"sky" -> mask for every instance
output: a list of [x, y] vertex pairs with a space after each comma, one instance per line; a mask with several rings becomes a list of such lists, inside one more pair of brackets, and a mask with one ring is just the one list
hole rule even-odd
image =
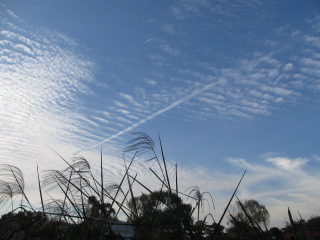
[[[104, 168], [109, 181], [117, 181], [124, 172], [122, 151], [132, 132], [146, 132], [157, 142], [159, 130], [172, 179], [174, 176], [174, 164], [178, 165], [180, 190], [196, 185], [204, 192], [210, 192], [215, 202], [214, 218], [219, 218], [244, 170], [248, 170], [237, 194], [240, 199], [255, 199], [266, 206], [271, 216], [271, 226], [283, 226], [287, 220], [287, 207], [291, 208], [294, 218], [299, 218], [297, 211], [307, 219], [312, 215], [319, 215], [320, 179], [320, 127], [320, 2], [315, 0], [297, 1], [223, 0], [123, 1], [77, 1], [3, 0], [0, 6], [0, 162], [15, 165], [23, 171], [26, 183], [26, 191], [31, 193], [33, 201], [39, 203], [35, 185], [36, 165], [42, 170], [66, 167], [55, 151], [67, 159], [80, 155], [87, 158], [94, 170], [99, 168], [99, 157], [101, 145], [103, 150]], [[151, 179], [148, 168], [143, 161], [133, 167], [141, 181]], [[154, 188], [160, 187], [155, 181], [150, 181]]]

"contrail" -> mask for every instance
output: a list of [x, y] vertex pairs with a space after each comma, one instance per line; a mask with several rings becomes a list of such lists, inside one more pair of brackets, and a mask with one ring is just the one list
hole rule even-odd
[[161, 114], [168, 111], [177, 106], [192, 98], [209, 89], [213, 87], [217, 84], [216, 82], [205, 85], [204, 87], [194, 90], [192, 93], [185, 97], [181, 98], [181, 99], [174, 102], [168, 106], [154, 113], [124, 129], [97, 143], [81, 151], [80, 152], [91, 149], [111, 140], [118, 137], [123, 134], [126, 133], [150, 120], [151, 120]]

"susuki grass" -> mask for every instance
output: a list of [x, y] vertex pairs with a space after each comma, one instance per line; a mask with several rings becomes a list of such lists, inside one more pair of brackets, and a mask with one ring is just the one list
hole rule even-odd
[[[207, 217], [212, 215], [209, 211], [201, 221], [199, 212], [205, 201], [214, 209], [214, 200], [209, 192], [200, 192], [199, 187], [193, 186], [183, 192], [179, 190], [177, 164], [175, 170], [175, 184], [170, 181], [163, 145], [159, 134], [160, 155], [157, 154], [155, 142], [145, 133], [138, 132], [133, 134], [123, 151], [123, 175], [119, 183], [105, 184], [103, 167], [104, 163], [101, 149], [100, 170], [99, 175], [93, 173], [88, 160], [80, 156], [68, 161], [57, 153], [58, 157], [65, 163], [65, 169], [49, 169], [40, 174], [36, 165], [39, 196], [39, 204], [33, 205], [29, 200], [25, 188], [23, 174], [18, 167], [7, 164], [0, 164], [0, 205], [2, 209], [10, 204], [11, 208], [0, 225], [0, 233], [1, 239], [114, 239], [140, 239], [136, 233], [145, 229], [144, 236], [153, 236], [149, 239], [169, 239], [199, 239], [192, 227], [194, 223], [191, 215], [195, 212], [197, 216], [197, 221], [205, 223]], [[132, 176], [131, 165], [143, 156], [147, 156], [146, 161], [155, 161], [158, 169], [148, 168], [161, 187], [159, 192], [169, 194], [169, 200], [148, 187], [148, 182], [140, 182], [138, 173]], [[156, 207], [153, 211], [152, 221], [145, 223], [138, 221], [141, 217], [140, 208], [135, 187], [141, 188], [156, 201]], [[183, 196], [192, 200], [193, 204], [190, 214], [190, 227], [181, 221], [181, 212], [182, 204], [179, 200], [179, 196]], [[174, 216], [175, 225], [169, 225], [164, 224], [159, 225], [157, 220], [161, 206], [169, 209]], [[223, 213], [216, 225], [212, 238], [217, 234], [219, 227], [236, 192], [245, 174], [244, 173], [225, 208]], [[132, 231], [133, 235], [120, 233], [119, 226], [125, 226]], [[28, 217], [33, 219], [27, 228], [22, 220]], [[126, 223], [117, 220], [120, 215], [128, 219]], [[11, 207], [18, 201], [16, 210]], [[210, 201], [204, 198], [207, 194]]]

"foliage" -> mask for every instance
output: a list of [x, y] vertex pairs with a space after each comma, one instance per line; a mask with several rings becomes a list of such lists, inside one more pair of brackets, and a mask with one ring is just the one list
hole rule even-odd
[[320, 216], [311, 216], [309, 220], [307, 220], [307, 225], [306, 223], [308, 231], [320, 231]]
[[[122, 239], [125, 234], [127, 239], [178, 239], [221, 239], [223, 228], [220, 224], [242, 180], [244, 173], [228, 203], [218, 223], [211, 225], [206, 225], [206, 218], [213, 215], [209, 212], [204, 219], [200, 219], [199, 212], [206, 200], [203, 195], [209, 195], [213, 204], [213, 200], [209, 192], [200, 192], [199, 187], [193, 186], [188, 195], [178, 191], [178, 171], [176, 166], [175, 186], [170, 182], [163, 146], [159, 134], [160, 156], [157, 155], [154, 142], [146, 133], [133, 133], [133, 137], [124, 149], [124, 173], [121, 182], [105, 185], [104, 180], [102, 152], [100, 162], [100, 173], [92, 172], [90, 164], [85, 158], [80, 156], [67, 161], [61, 155], [57, 154], [66, 165], [65, 169], [48, 169], [41, 177], [36, 167], [39, 192], [39, 199], [42, 205], [34, 205], [30, 202], [25, 189], [25, 184], [22, 171], [18, 167], [7, 164], [0, 164], [0, 210], [11, 207], [12, 211], [2, 216], [0, 220], [0, 233], [1, 239], [107, 239], [115, 240]], [[146, 161], [155, 161], [158, 169], [149, 169], [161, 186], [161, 191], [151, 191], [146, 184], [139, 181], [137, 175], [131, 176], [131, 164], [139, 158], [139, 162], [146, 155]], [[133, 187], [134, 183], [142, 187], [147, 194], [135, 197]], [[195, 200], [195, 206], [183, 202], [181, 196]], [[116, 219], [119, 214], [126, 216], [128, 220], [127, 224]], [[192, 214], [197, 209], [198, 222], [193, 224]], [[128, 234], [120, 231], [125, 227], [130, 230]], [[15, 210], [12, 206], [18, 206]], [[133, 229], [136, 229], [133, 237]], [[98, 180], [95, 176], [99, 176]]]
[[56, 239], [57, 229], [57, 223], [48, 219], [46, 215], [40, 212], [24, 211], [16, 213], [11, 212], [3, 215], [0, 220], [0, 235], [3, 237], [0, 239], [48, 239], [48, 240], [52, 239]]
[[[255, 223], [260, 225], [266, 223], [264, 224], [269, 225], [270, 215], [268, 211], [265, 206], [261, 204], [257, 201], [253, 199], [249, 199], [251, 200], [246, 200], [242, 203], [240, 200], [236, 201], [236, 207], [235, 205], [236, 210], [236, 214], [234, 216], [237, 221], [245, 221], [246, 223], [250, 223], [250, 220], [246, 214], [247, 213], [254, 222]], [[234, 219], [230, 219], [231, 224], [233, 220]]]
[[[60, 170], [51, 169], [46, 171], [41, 184], [39, 175], [38, 174], [39, 187], [39, 191], [41, 198], [42, 211], [36, 211], [28, 199], [24, 189], [24, 182], [23, 175], [19, 168], [9, 165], [4, 164], [0, 166], [0, 171], [5, 178], [0, 180], [0, 198], [3, 207], [10, 200], [13, 207], [14, 198], [21, 196], [19, 207], [1, 217], [0, 233], [3, 239], [34, 239], [38, 238], [51, 239], [96, 239], [102, 236], [106, 239], [119, 239], [119, 234], [113, 232], [112, 227], [110, 222], [116, 219], [114, 208], [109, 202], [101, 202], [102, 193], [106, 199], [112, 200], [112, 196], [106, 191], [100, 192], [96, 189], [102, 185], [94, 178], [87, 160], [81, 157], [76, 157], [70, 163], [63, 159], [68, 164], [67, 168]], [[42, 194], [43, 190], [48, 196], [44, 201]], [[62, 196], [61, 200], [50, 195]], [[25, 200], [28, 205], [24, 205]]]
[[[216, 223], [208, 224], [204, 221], [200, 220], [202, 221], [195, 222], [192, 229], [193, 229], [194, 237], [193, 239], [202, 240], [221, 239], [225, 239], [226, 235], [225, 237], [224, 231], [223, 233], [225, 227]], [[214, 233], [217, 228], [217, 233], [215, 236]]]
[[228, 229], [228, 233], [236, 238], [241, 239], [248, 239], [261, 238], [263, 234], [263, 231], [260, 225], [266, 227], [269, 222], [270, 215], [268, 211], [265, 206], [260, 204], [256, 200], [250, 199], [252, 200], [245, 200], [243, 204], [238, 198], [234, 207], [234, 213], [229, 212], [229, 222], [232, 226]]
[[[200, 219], [200, 208], [203, 212], [204, 201], [208, 202], [209, 210], [211, 205], [204, 195], [208, 195], [214, 208], [213, 198], [209, 192], [201, 192], [197, 186], [190, 187], [183, 193], [178, 190], [178, 174], [176, 165], [176, 181], [173, 185], [170, 180], [162, 143], [159, 135], [160, 157], [156, 154], [155, 143], [146, 133], [133, 133], [133, 137], [124, 149], [124, 173], [121, 182], [107, 185], [104, 182], [102, 153], [100, 173], [92, 172], [89, 162], [81, 156], [68, 161], [59, 155], [66, 165], [65, 169], [48, 169], [41, 177], [37, 166], [39, 197], [42, 207], [32, 205], [25, 191], [25, 184], [22, 171], [18, 167], [7, 164], [0, 164], [0, 209], [10, 208], [13, 210], [0, 217], [0, 233], [1, 239], [89, 239], [105, 239], [117, 240], [124, 239], [122, 229], [126, 226], [132, 234], [126, 235], [125, 239], [181, 240], [187, 239], [194, 240], [229, 239], [268, 239], [272, 237], [276, 239], [283, 239], [283, 232], [275, 227], [267, 231], [270, 215], [266, 208], [255, 200], [236, 201], [233, 212], [229, 210], [229, 220], [230, 226], [224, 234], [224, 227], [220, 225], [231, 203], [246, 172], [244, 172], [225, 209], [217, 224], [210, 212]], [[139, 175], [131, 176], [131, 164], [137, 160], [156, 161], [157, 169], [149, 169], [161, 186], [161, 190], [155, 191], [150, 190], [146, 184], [138, 180]], [[308, 220], [293, 220], [290, 212], [291, 225], [288, 223], [284, 231], [290, 233], [296, 230], [297, 237], [307, 239], [309, 232], [320, 231], [320, 216], [313, 216]], [[139, 196], [134, 196], [133, 183], [143, 188], [145, 193]], [[127, 217], [127, 223], [119, 221], [117, 217], [120, 213]], [[211, 217], [213, 221], [212, 225], [207, 223], [207, 217]], [[186, 203], [181, 199], [182, 195], [186, 200], [191, 199], [191, 203]], [[193, 215], [195, 211], [197, 222], [193, 223]], [[99, 180], [94, 177], [100, 175]]]
[[298, 239], [307, 239], [309, 238], [309, 234], [313, 232], [320, 232], [320, 216], [312, 216], [306, 221], [306, 220], [301, 218], [296, 220], [292, 219], [292, 223], [287, 222], [285, 228], [283, 228], [283, 231], [286, 233], [295, 233]]
[[92, 195], [94, 196], [89, 196], [88, 199], [86, 215], [89, 218], [99, 219], [103, 217], [103, 216], [107, 217], [111, 216], [115, 216], [115, 210], [112, 208], [110, 203], [101, 203], [97, 200], [96, 196]]
[[[264, 205], [260, 204], [255, 200], [251, 199], [252, 200], [244, 200], [246, 201], [242, 204], [249, 215], [254, 221], [255, 223], [260, 224], [264, 224], [269, 225], [270, 215], [268, 211]], [[240, 201], [237, 201], [236, 204], [238, 205], [238, 209], [239, 209]], [[243, 215], [243, 212], [239, 211], [241, 212], [238, 213]]]
[[280, 229], [276, 227], [273, 227], [269, 229], [269, 232], [271, 236], [272, 237], [277, 240], [281, 240], [283, 239], [283, 235], [281, 230]]
[[[192, 205], [183, 203], [182, 199], [175, 194], [168, 191], [163, 191], [156, 191], [149, 194], [143, 194], [135, 199], [137, 210], [137, 216], [132, 216], [132, 223], [138, 226], [136, 228], [137, 239], [154, 239], [155, 235], [161, 234], [161, 239], [176, 239], [177, 234], [183, 235], [186, 234], [185, 229], [190, 229], [192, 222], [192, 217], [191, 215]], [[133, 210], [133, 201], [132, 198], [129, 202], [129, 208]], [[181, 229], [180, 233], [177, 231]]]

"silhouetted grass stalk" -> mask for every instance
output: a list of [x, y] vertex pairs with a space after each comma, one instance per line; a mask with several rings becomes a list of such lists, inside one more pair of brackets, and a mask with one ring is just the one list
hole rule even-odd
[[[99, 236], [107, 236], [112, 239], [116, 237], [111, 226], [116, 225], [132, 225], [137, 228], [142, 227], [148, 227], [150, 235], [153, 228], [163, 228], [167, 234], [172, 235], [172, 226], [162, 225], [160, 226], [154, 223], [158, 216], [158, 209], [161, 205], [173, 211], [177, 221], [175, 227], [176, 239], [183, 239], [182, 232], [189, 232], [190, 236], [195, 236], [190, 228], [186, 229], [181, 223], [179, 195], [195, 200], [195, 207], [192, 208], [190, 218], [197, 208], [197, 220], [200, 221], [200, 208], [203, 208], [203, 202], [208, 200], [204, 198], [205, 194], [209, 195], [214, 209], [213, 198], [209, 192], [200, 192], [199, 188], [194, 185], [188, 194], [179, 191], [178, 176], [178, 167], [175, 163], [175, 189], [173, 188], [169, 178], [168, 167], [164, 152], [163, 145], [158, 131], [158, 137], [160, 149], [161, 157], [157, 156], [153, 140], [146, 133], [133, 133], [133, 138], [129, 141], [127, 147], [123, 151], [124, 173], [119, 184], [115, 184], [107, 186], [104, 183], [105, 179], [103, 166], [102, 145], [100, 153], [100, 180], [97, 180], [91, 170], [89, 162], [84, 157], [78, 157], [69, 162], [58, 153], [54, 151], [67, 166], [64, 170], [46, 170], [41, 182], [38, 165], [37, 166], [38, 189], [40, 194], [41, 210], [37, 211], [31, 204], [24, 190], [24, 182], [23, 175], [19, 168], [11, 165], [0, 165], [0, 173], [4, 173], [5, 176], [10, 176], [10, 182], [0, 180], [0, 203], [4, 203], [10, 199], [13, 207], [13, 200], [14, 196], [21, 196], [21, 202], [19, 208], [11, 210], [12, 212], [26, 210], [28, 207], [34, 213], [38, 212], [50, 217], [50, 219], [58, 219], [58, 227], [61, 239], [65, 233], [62, 227], [63, 222], [79, 227], [80, 230], [75, 233], [79, 236], [80, 232], [88, 239], [94, 234], [99, 234]], [[131, 167], [134, 161], [143, 154], [149, 152], [153, 156], [145, 161], [156, 161], [159, 169], [153, 169], [149, 166], [150, 171], [160, 183], [161, 187], [160, 194], [169, 192], [171, 201], [169, 204], [151, 190], [146, 184], [139, 180], [137, 174], [133, 177], [130, 173]], [[139, 214], [135, 200], [133, 185], [134, 183], [147, 192], [155, 197], [156, 204], [150, 224], [133, 223], [139, 216]], [[217, 232], [228, 208], [246, 172], [245, 170], [227, 205], [213, 233], [213, 237]], [[126, 216], [130, 223], [118, 223], [113, 220], [121, 213]], [[125, 153], [131, 153], [132, 157], [128, 166], [125, 157]], [[204, 218], [201, 224], [204, 225], [209, 215], [215, 221], [210, 211]], [[61, 195], [62, 199], [52, 197], [50, 192], [54, 192], [56, 197]], [[133, 204], [133, 210], [127, 206], [130, 200]], [[23, 205], [23, 199], [27, 200], [28, 206]], [[124, 194], [123, 187], [125, 187], [129, 190]], [[109, 200], [112, 203], [104, 203]], [[118, 210], [114, 211], [115, 206]]]

